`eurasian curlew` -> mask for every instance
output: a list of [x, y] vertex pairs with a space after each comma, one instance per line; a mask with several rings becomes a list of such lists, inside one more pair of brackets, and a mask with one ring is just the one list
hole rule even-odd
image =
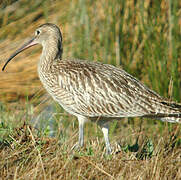
[[37, 44], [42, 44], [43, 49], [38, 66], [38, 71], [39, 77], [44, 87], [53, 98], [56, 101], [68, 112], [73, 115], [76, 116], [79, 122], [79, 140], [78, 145], [83, 147], [84, 137], [84, 123], [89, 120], [97, 122], [102, 129], [106, 145], [106, 149], [107, 153], [111, 153], [111, 147], [109, 141], [108, 131], [109, 131], [108, 125], [110, 120], [115, 119], [119, 119], [123, 117], [149, 117], [159, 119], [163, 121], [174, 122], [181, 122], [181, 105], [174, 102], [170, 102], [163, 98], [153, 91], [148, 88], [135, 78], [123, 70], [111, 65], [93, 62], [89, 62], [84, 60], [62, 60], [63, 47], [62, 46], [62, 36], [59, 28], [55, 24], [47, 23], [40, 26], [36, 29], [34, 37], [17, 50], [7, 61], [2, 70], [4, 70], [9, 61], [22, 51]]

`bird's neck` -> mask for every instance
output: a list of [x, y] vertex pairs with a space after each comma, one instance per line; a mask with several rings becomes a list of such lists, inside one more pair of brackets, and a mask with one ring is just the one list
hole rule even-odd
[[41, 55], [39, 63], [39, 69], [46, 71], [50, 70], [52, 65], [55, 60], [61, 60], [63, 51], [62, 45], [60, 41], [56, 40], [57, 41], [50, 41], [50, 42], [43, 45], [42, 55]]

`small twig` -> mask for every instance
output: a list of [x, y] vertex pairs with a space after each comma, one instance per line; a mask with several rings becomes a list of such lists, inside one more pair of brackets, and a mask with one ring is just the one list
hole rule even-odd
[[40, 152], [38, 148], [36, 148], [36, 142], [30, 128], [29, 127], [28, 125], [27, 128], [30, 133], [31, 137], [33, 141], [33, 145], [36, 150], [37, 150], [40, 162], [42, 167], [44, 178], [46, 180], [46, 176], [44, 167], [42, 159]]
[[86, 158], [84, 157], [80, 157], [92, 165], [97, 169], [106, 175], [112, 178], [113, 179], [115, 179], [112, 175], [108, 173], [95, 164]]
[[18, 167], [16, 167], [14, 175], [14, 178], [12, 179], [16, 180], [17, 178], [17, 173]]
[[172, 101], [173, 87], [173, 80], [172, 75], [169, 83], [168, 92], [169, 100]]

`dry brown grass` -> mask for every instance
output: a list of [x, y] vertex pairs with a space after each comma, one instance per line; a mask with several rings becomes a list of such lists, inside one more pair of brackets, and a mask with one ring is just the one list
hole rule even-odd
[[[14, 129], [14, 132], [11, 136], [11, 141], [5, 141], [0, 143], [0, 177], [3, 179], [155, 179], [172, 179], [179, 180], [181, 177], [181, 150], [174, 145], [174, 135], [178, 134], [178, 127], [175, 129], [177, 133], [173, 135], [167, 132], [161, 137], [154, 137], [159, 141], [155, 145], [154, 153], [150, 159], [148, 156], [142, 157], [140, 156], [142, 152], [146, 137], [143, 131], [138, 143], [140, 147], [138, 152], [127, 151], [129, 152], [120, 151], [112, 156], [105, 156], [102, 150], [102, 140], [93, 138], [87, 141], [85, 147], [78, 152], [74, 152], [70, 150], [73, 145], [76, 141], [75, 134], [70, 133], [71, 135], [64, 143], [60, 143], [56, 138], [41, 138], [35, 135], [36, 134], [30, 126], [23, 125], [18, 128]], [[172, 136], [172, 141], [166, 138]], [[119, 138], [123, 135], [122, 133]]]

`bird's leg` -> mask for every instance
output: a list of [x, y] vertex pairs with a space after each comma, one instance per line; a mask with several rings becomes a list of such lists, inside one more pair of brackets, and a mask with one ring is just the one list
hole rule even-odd
[[87, 118], [80, 116], [78, 116], [79, 126], [79, 138], [78, 143], [77, 143], [71, 148], [74, 149], [80, 149], [78, 148], [83, 147], [84, 143], [84, 125], [87, 120]]
[[81, 120], [79, 120], [79, 138], [78, 143], [80, 147], [83, 147], [84, 141], [84, 124], [85, 122]]
[[101, 127], [103, 133], [106, 146], [106, 152], [107, 154], [111, 154], [112, 151], [111, 148], [109, 140], [109, 124], [107, 123], [103, 124], [99, 124]]

